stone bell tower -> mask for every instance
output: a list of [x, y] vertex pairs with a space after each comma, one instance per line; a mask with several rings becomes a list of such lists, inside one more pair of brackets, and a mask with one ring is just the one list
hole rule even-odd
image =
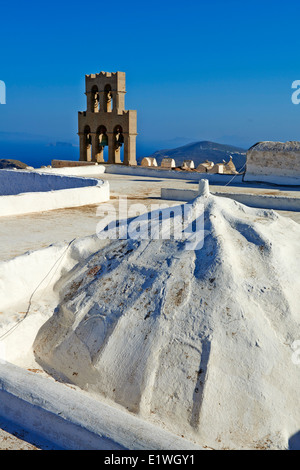
[[117, 163], [122, 163], [120, 157], [120, 149], [123, 145], [124, 151], [124, 165], [136, 165], [137, 112], [134, 110], [125, 110], [125, 96], [126, 92], [125, 81], [125, 73], [121, 72], [111, 73], [101, 72], [98, 74], [86, 75], [85, 80], [86, 84], [87, 110], [83, 112], [78, 112], [78, 133], [80, 141], [80, 161], [85, 161], [104, 162], [103, 153], [106, 146], [108, 147], [108, 163], [112, 164]]

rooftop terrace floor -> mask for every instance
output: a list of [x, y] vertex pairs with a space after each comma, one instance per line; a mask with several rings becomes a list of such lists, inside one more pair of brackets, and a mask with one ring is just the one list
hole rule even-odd
[[[101, 219], [96, 213], [98, 205], [91, 205], [75, 208], [63, 209], [17, 216], [5, 217], [0, 217], [0, 260], [8, 260], [29, 251], [40, 249], [58, 242], [68, 242], [74, 239], [95, 234], [97, 224]], [[151, 205], [165, 203], [169, 205], [179, 205], [179, 201], [165, 201], [160, 198], [161, 188], [197, 189], [197, 182], [177, 179], [133, 176], [103, 173], [98, 178], [109, 181], [111, 192], [111, 199], [108, 204], [114, 207], [118, 214], [119, 197], [127, 197], [128, 206], [139, 203], [145, 205], [145, 211], [151, 210]], [[274, 195], [278, 194], [300, 198], [300, 188], [281, 188], [262, 185], [248, 185], [243, 185], [218, 186], [210, 184], [210, 192], [244, 192], [256, 194]], [[284, 216], [289, 217], [300, 224], [300, 212], [277, 211]]]

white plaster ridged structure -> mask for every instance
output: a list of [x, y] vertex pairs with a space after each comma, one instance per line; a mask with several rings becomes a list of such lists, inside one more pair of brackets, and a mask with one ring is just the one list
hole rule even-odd
[[224, 164], [222, 163], [216, 163], [218, 164], [214, 164], [212, 168], [207, 168], [207, 172], [210, 173], [223, 174], [224, 172]]
[[157, 167], [158, 165], [156, 159], [151, 157], [146, 157], [142, 159], [141, 164], [142, 167]]
[[176, 167], [176, 163], [174, 159], [170, 158], [163, 158], [161, 164], [161, 168], [171, 169]]
[[126, 409], [150, 423], [154, 423], [203, 447], [239, 449], [256, 448], [287, 449], [290, 437], [298, 432], [300, 419], [300, 400], [298, 390], [300, 370], [292, 361], [292, 342], [300, 336], [299, 320], [300, 286], [299, 269], [300, 257], [300, 229], [298, 224], [271, 211], [250, 208], [229, 199], [209, 194], [207, 180], [199, 185], [201, 195], [192, 202], [190, 221], [204, 203], [205, 244], [201, 250], [185, 250], [181, 240], [110, 240], [91, 256], [82, 258], [74, 268], [63, 275], [55, 287], [59, 302], [55, 314], [41, 327], [34, 344], [35, 358], [48, 372], [72, 382], [83, 389]]
[[182, 165], [182, 169], [186, 170], [190, 169], [194, 169], [195, 168], [194, 161], [192, 160], [184, 160], [183, 164]]
[[202, 163], [197, 166], [197, 171], [201, 173], [205, 173], [207, 172], [214, 167], [214, 162], [206, 160], [206, 161]]

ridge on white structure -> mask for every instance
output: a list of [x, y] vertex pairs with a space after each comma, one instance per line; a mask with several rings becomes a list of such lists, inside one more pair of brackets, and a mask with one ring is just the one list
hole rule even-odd
[[[113, 240], [88, 257], [77, 257], [77, 266], [62, 275], [59, 282], [59, 300], [54, 314], [44, 323], [34, 342], [35, 360], [47, 370], [87, 391], [112, 402], [151, 423], [156, 423], [169, 431], [201, 445], [217, 448], [245, 449], [262, 448], [282, 449], [288, 447], [288, 438], [298, 431], [300, 419], [300, 399], [298, 388], [300, 381], [300, 369], [292, 363], [292, 340], [300, 337], [299, 314], [300, 290], [299, 265], [300, 261], [300, 225], [270, 210], [251, 208], [228, 198], [211, 195], [204, 200], [203, 195], [208, 195], [208, 182], [204, 180], [199, 184], [199, 195], [191, 204], [172, 207], [173, 221], [182, 221], [185, 207], [192, 233], [206, 238], [199, 249], [185, 249], [186, 245], [179, 233], [175, 237]], [[138, 221], [142, 232], [149, 218]], [[157, 216], [154, 234], [160, 221]], [[182, 234], [187, 232], [181, 223]]]

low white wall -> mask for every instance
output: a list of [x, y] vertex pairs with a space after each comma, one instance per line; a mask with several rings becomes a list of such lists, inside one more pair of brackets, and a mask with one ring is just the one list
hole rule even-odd
[[4, 194], [11, 193], [8, 195], [0, 195], [0, 216], [10, 216], [66, 208], [76, 207], [108, 201], [110, 197], [109, 183], [97, 179], [89, 178], [80, 178], [69, 176], [22, 171], [0, 170], [0, 185]]
[[117, 174], [135, 176], [140, 176], [160, 178], [182, 179], [187, 180], [194, 180], [198, 182], [203, 178], [208, 179], [210, 183], [222, 185], [226, 184], [234, 178], [234, 181], [241, 183], [243, 175], [238, 175], [234, 177], [234, 175], [225, 175], [215, 174], [201, 173], [193, 171], [175, 170], [164, 169], [150, 168], [138, 166], [130, 167], [131, 166], [113, 165], [106, 165], [105, 168], [105, 173], [112, 174]]
[[62, 384], [27, 371], [8, 363], [0, 363], [0, 416], [15, 423], [24, 429], [30, 431], [67, 450], [116, 450], [120, 449], [133, 450], [200, 450], [201, 448], [191, 442], [181, 438], [125, 412], [93, 399], [86, 394], [78, 390], [74, 390]]
[[154, 167], [132, 166], [105, 164], [103, 165], [99, 164], [99, 165], [83, 167], [76, 167], [54, 168], [38, 170], [39, 173], [66, 175], [81, 176], [93, 176], [91, 175], [99, 176], [104, 173], [113, 174], [133, 176], [139, 176], [159, 178], [182, 179], [199, 181], [204, 178], [208, 179], [210, 183], [223, 185], [229, 182], [234, 177], [235, 182], [242, 182], [243, 175], [226, 175], [202, 173], [182, 170], [172, 170]]
[[36, 172], [46, 174], [53, 174], [69, 176], [94, 176], [92, 175], [98, 176], [104, 173], [105, 173], [105, 166], [101, 165], [88, 165], [86, 166], [70, 167], [52, 168], [48, 168], [36, 170], [32, 170], [31, 172]]
[[58, 190], [96, 186], [102, 183], [101, 181], [91, 178], [90, 179], [66, 176], [59, 174], [47, 174], [40, 172], [36, 172], [20, 170], [0, 170], [0, 196], [9, 195], [14, 195], [31, 192], [44, 192]]
[[[236, 193], [229, 193], [215, 192], [211, 191], [211, 194], [218, 196], [230, 198], [235, 200], [250, 207], [278, 210], [289, 211], [300, 211], [300, 198], [296, 198], [280, 196], [270, 196], [258, 194]], [[198, 191], [194, 190], [163, 188], [161, 190], [161, 199], [188, 202], [193, 200], [199, 195]]]

